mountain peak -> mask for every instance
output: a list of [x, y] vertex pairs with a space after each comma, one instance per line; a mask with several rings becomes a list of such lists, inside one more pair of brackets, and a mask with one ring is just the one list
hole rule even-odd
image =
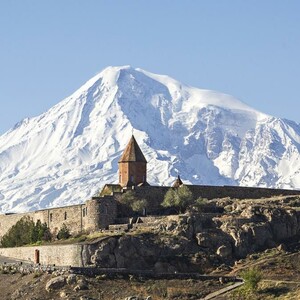
[[291, 188], [300, 187], [299, 171], [300, 167], [299, 151], [300, 129], [298, 124], [274, 118], [259, 112], [231, 96], [216, 92], [187, 86], [168, 76], [154, 74], [144, 70], [127, 66], [108, 67], [92, 78], [74, 93], [41, 115], [34, 118], [27, 119], [0, 137], [0, 211], [24, 211], [79, 203], [91, 197], [106, 183], [118, 182], [118, 164], [133, 128], [141, 149], [148, 161], [148, 174], [149, 184], [170, 185], [180, 173], [185, 183], [220, 185], [235, 185]]

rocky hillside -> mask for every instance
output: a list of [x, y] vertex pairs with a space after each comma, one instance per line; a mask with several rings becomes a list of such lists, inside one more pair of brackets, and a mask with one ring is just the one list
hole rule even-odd
[[209, 202], [202, 208], [202, 212], [191, 211], [183, 215], [141, 219], [145, 222], [135, 224], [128, 234], [108, 237], [91, 245], [87, 244], [83, 255], [86, 264], [107, 268], [122, 268], [155, 270], [157, 272], [187, 272], [196, 271], [206, 273], [211, 272], [217, 267], [225, 264], [230, 268], [237, 261], [246, 257], [251, 254], [280, 246], [288, 250], [288, 245], [294, 241], [297, 241], [300, 233], [300, 196], [295, 196], [256, 200], [241, 200], [221, 199]]

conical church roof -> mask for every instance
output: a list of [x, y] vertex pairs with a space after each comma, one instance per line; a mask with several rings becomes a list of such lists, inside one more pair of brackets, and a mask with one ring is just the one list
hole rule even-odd
[[132, 136], [128, 144], [125, 149], [121, 158], [118, 163], [123, 162], [143, 162], [147, 163], [147, 162], [142, 152], [135, 139], [133, 135]]
[[172, 186], [172, 187], [176, 188], [180, 187], [183, 183], [179, 175], [178, 175], [177, 179], [175, 181]]

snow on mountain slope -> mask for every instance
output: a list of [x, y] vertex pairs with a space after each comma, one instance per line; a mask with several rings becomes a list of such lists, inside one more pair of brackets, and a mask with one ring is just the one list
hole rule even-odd
[[0, 137], [0, 211], [22, 211], [80, 203], [86, 200], [96, 192], [106, 183], [118, 182], [118, 160], [134, 129], [134, 134], [148, 161], [148, 181], [155, 185], [170, 185], [178, 173], [186, 183], [218, 185], [235, 185], [290, 188], [300, 188], [300, 125], [293, 122], [272, 117], [259, 112], [230, 96], [216, 92], [189, 87], [169, 77], [155, 74], [126, 66], [124, 67], [108, 67], [90, 80], [72, 95], [59, 103], [40, 116], [24, 120]]

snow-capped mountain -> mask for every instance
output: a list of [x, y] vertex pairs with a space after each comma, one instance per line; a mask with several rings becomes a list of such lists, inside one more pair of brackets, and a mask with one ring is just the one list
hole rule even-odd
[[83, 202], [98, 191], [104, 184], [118, 182], [118, 160], [133, 132], [148, 161], [148, 182], [154, 185], [170, 185], [179, 173], [185, 183], [216, 185], [234, 185], [288, 188], [300, 188], [300, 126], [294, 122], [272, 117], [257, 111], [228, 95], [212, 91], [189, 87], [167, 76], [153, 74], [145, 71], [126, 67], [108, 67], [85, 84], [73, 94], [56, 105], [40, 116], [24, 120], [0, 137], [0, 211], [22, 211], [73, 204]]

